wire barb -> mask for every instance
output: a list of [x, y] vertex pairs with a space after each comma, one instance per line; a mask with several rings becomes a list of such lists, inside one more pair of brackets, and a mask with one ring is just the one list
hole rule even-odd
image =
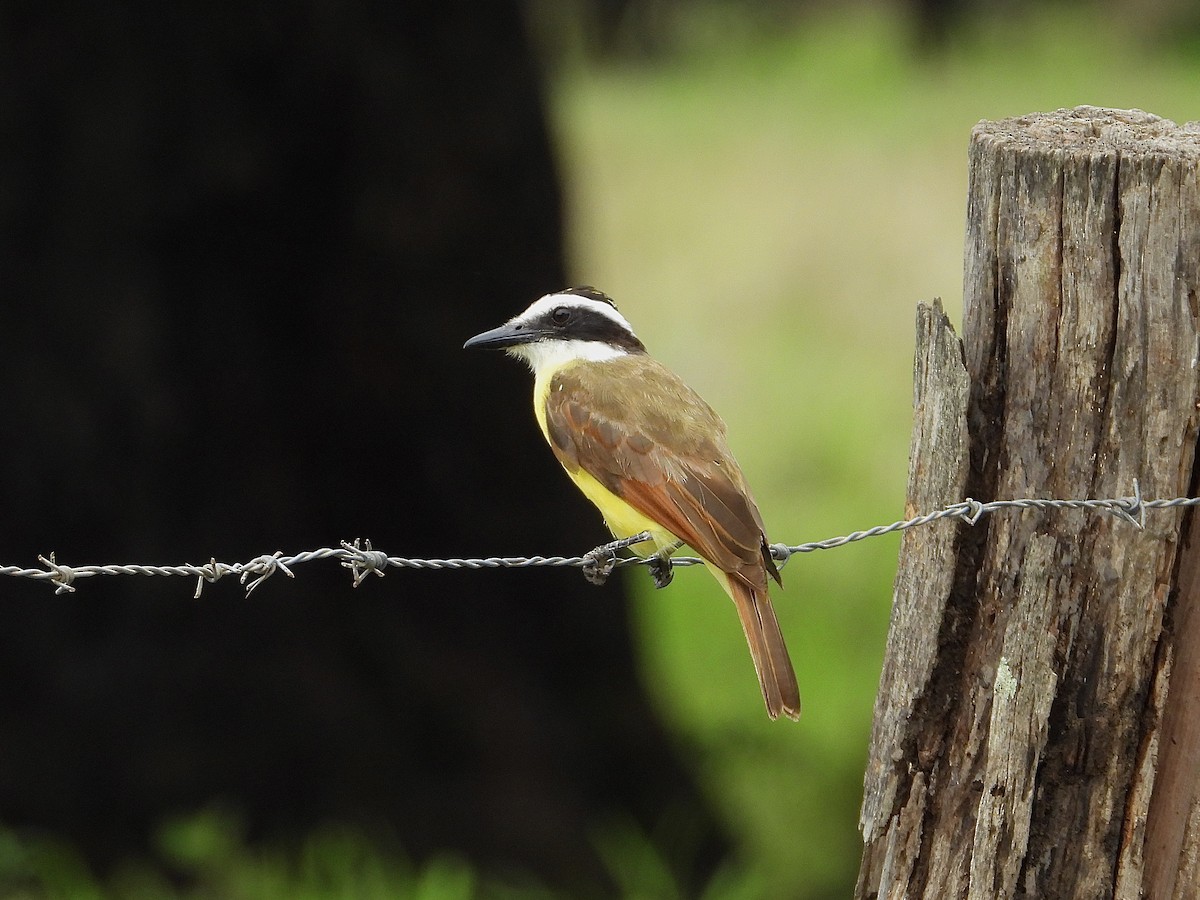
[[51, 551], [48, 558], [42, 555], [38, 556], [39, 561], [48, 567], [48, 576], [52, 583], [56, 585], [55, 595], [60, 595], [64, 593], [74, 593], [77, 589], [71, 584], [77, 575], [71, 567], [61, 565], [56, 563], [55, 552]]
[[[651, 565], [655, 557], [615, 556], [615, 551], [649, 539], [646, 533], [602, 546], [582, 556], [454, 558], [419, 558], [395, 557], [374, 549], [369, 540], [342, 541], [337, 548], [323, 548], [286, 556], [281, 551], [256, 557], [244, 563], [222, 563], [213, 558], [205, 565], [90, 565], [68, 566], [57, 563], [54, 552], [37, 558], [45, 568], [0, 567], [0, 575], [50, 581], [57, 594], [74, 593], [76, 579], [98, 575], [189, 576], [197, 578], [194, 597], [199, 599], [205, 586], [227, 575], [238, 575], [247, 597], [279, 570], [294, 579], [293, 565], [332, 558], [351, 571], [354, 587], [360, 586], [372, 573], [383, 578], [385, 568], [446, 569], [486, 569], [539, 567], [594, 567], [611, 553], [613, 566]], [[1147, 512], [1200, 505], [1200, 498], [1144, 499], [1138, 480], [1133, 481], [1133, 496], [1123, 498], [1070, 500], [1032, 498], [982, 502], [969, 498], [929, 513], [837, 537], [793, 546], [779, 543], [768, 547], [781, 569], [794, 554], [832, 549], [869, 538], [928, 525], [943, 519], [955, 519], [968, 526], [976, 526], [986, 515], [1005, 510], [1088, 510], [1107, 514], [1145, 531]], [[687, 567], [704, 563], [697, 557], [671, 557], [671, 565]]]
[[1114, 506], [1110, 512], [1133, 525], [1140, 530], [1145, 530], [1145, 507], [1142, 500], [1139, 481], [1135, 478], [1133, 482], [1135, 496], [1121, 500], [1122, 506]]
[[960, 516], [965, 523], [971, 526], [975, 526], [981, 518], [985, 515], [986, 511], [984, 504], [978, 501], [968, 497], [962, 503], [956, 505], [962, 508]]
[[792, 550], [788, 545], [781, 543], [769, 544], [769, 548], [772, 558], [777, 564], [777, 569], [782, 570], [790, 560], [792, 555]]
[[355, 538], [352, 544], [342, 540], [339, 545], [350, 556], [340, 562], [342, 566], [351, 570], [354, 588], [358, 587], [372, 573], [380, 577], [384, 577], [384, 569], [389, 563], [387, 555], [381, 551], [375, 551], [369, 539], [365, 540], [365, 546], [360, 546], [360, 539]]
[[[247, 598], [257, 588], [279, 569], [289, 577], [294, 578], [294, 574], [282, 559], [282, 551], [277, 551], [273, 554], [259, 556], [243, 565], [240, 583], [246, 586], [246, 594]], [[253, 574], [257, 575], [247, 585], [247, 578]]]
[[214, 557], [210, 559], [210, 563], [204, 566], [196, 567], [198, 576], [196, 588], [194, 594], [194, 599], [200, 599], [205, 584], [215, 582], [226, 573], [227, 567], [223, 566], [216, 561]]

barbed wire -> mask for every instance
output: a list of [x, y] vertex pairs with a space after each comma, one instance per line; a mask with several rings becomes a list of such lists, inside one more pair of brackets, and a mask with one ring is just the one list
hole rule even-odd
[[[55, 587], [56, 595], [75, 591], [76, 580], [94, 576], [189, 576], [198, 578], [194, 596], [199, 599], [205, 586], [227, 576], [236, 576], [245, 589], [247, 597], [277, 571], [294, 578], [293, 566], [332, 558], [351, 571], [353, 586], [357, 587], [373, 574], [382, 578], [389, 567], [433, 570], [544, 567], [585, 567], [596, 563], [595, 553], [573, 557], [553, 556], [460, 558], [418, 558], [391, 556], [373, 548], [370, 540], [357, 540], [340, 542], [340, 547], [315, 549], [285, 556], [281, 550], [240, 563], [225, 563], [212, 559], [204, 565], [69, 565], [58, 563], [54, 553], [37, 557], [45, 568], [0, 567], [0, 575], [50, 581]], [[780, 543], [769, 545], [773, 556], [782, 567], [792, 555], [836, 548], [869, 538], [903, 531], [949, 518], [974, 527], [984, 516], [1002, 510], [1089, 510], [1111, 514], [1139, 529], [1144, 529], [1147, 511], [1200, 505], [1200, 498], [1143, 499], [1135, 479], [1133, 497], [1073, 500], [1032, 498], [981, 502], [969, 498], [929, 513], [832, 538], [792, 546]], [[698, 557], [672, 557], [671, 565], [687, 567], [704, 563]], [[640, 557], [617, 557], [616, 566], [647, 564], [652, 560]], [[607, 546], [628, 546], [650, 537], [645, 533]]]

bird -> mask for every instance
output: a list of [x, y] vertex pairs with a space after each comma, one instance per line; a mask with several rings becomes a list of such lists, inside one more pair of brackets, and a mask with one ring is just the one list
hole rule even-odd
[[463, 348], [499, 348], [528, 364], [534, 375], [533, 404], [537, 425], [570, 479], [599, 510], [616, 541], [597, 548], [585, 557], [585, 574], [600, 583], [612, 569], [615, 549], [628, 546], [639, 555], [648, 556], [657, 587], [671, 581], [670, 554], [685, 544], [693, 549], [735, 604], [770, 718], [800, 718], [801, 704], [796, 677], [769, 594], [768, 577], [783, 585], [768, 545], [762, 518], [742, 471], [728, 447], [725, 424], [709, 404], [666, 366], [652, 358], [610, 296], [585, 284], [546, 294], [502, 325], [469, 338]]

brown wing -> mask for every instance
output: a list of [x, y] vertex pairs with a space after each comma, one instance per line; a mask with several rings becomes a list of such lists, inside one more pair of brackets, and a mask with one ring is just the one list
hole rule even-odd
[[[638, 355], [597, 363], [579, 362], [553, 377], [547, 399], [546, 416], [548, 435], [558, 457], [569, 468], [581, 468], [640, 512], [658, 522], [722, 570], [764, 591], [767, 573], [780, 580], [767, 548], [762, 521], [742, 474], [725, 442], [725, 425], [707, 403], [666, 368], [647, 357]], [[587, 377], [590, 366], [604, 367], [604, 377]]]
[[[634, 356], [598, 363], [580, 363], [563, 370], [551, 380], [546, 409], [547, 432], [557, 457], [570, 470], [581, 468], [637, 510], [662, 525], [725, 573], [721, 578], [738, 612], [770, 718], [800, 716], [801, 703], [795, 676], [767, 589], [767, 573], [780, 580], [767, 546], [762, 521], [743, 476], [726, 444], [724, 423], [705, 402], [673, 374], [647, 357]], [[602, 378], [586, 370], [592, 365], [605, 367]]]

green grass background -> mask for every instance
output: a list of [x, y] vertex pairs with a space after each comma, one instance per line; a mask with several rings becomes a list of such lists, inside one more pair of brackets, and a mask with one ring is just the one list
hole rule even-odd
[[[733, 446], [757, 494], [772, 540], [799, 544], [902, 518], [911, 412], [912, 332], [916, 304], [939, 295], [959, 318], [968, 132], [977, 121], [1083, 104], [1142, 108], [1177, 120], [1200, 119], [1200, 63], [1179, 49], [1136, 40], [1115, 6], [1021, 15], [967, 29], [945, 53], [919, 58], [904, 18], [878, 8], [831, 12], [770, 29], [744, 28], [718, 3], [686, 18], [672, 54], [651, 63], [598, 65], [568, 51], [553, 64], [549, 102], [568, 200], [571, 271], [612, 294], [654, 354], [686, 377], [727, 419]], [[767, 721], [737, 619], [727, 599], [701, 569], [680, 570], [670, 590], [654, 592], [644, 572], [633, 572], [643, 679], [740, 847], [740, 861], [717, 878], [709, 897], [846, 897], [854, 881], [860, 847], [856, 824], [872, 705], [884, 646], [898, 539], [888, 537], [792, 559], [775, 599], [801, 684], [806, 709], [799, 724]], [[545, 897], [541, 888], [493, 879], [452, 856], [417, 868], [339, 831], [315, 835], [299, 857], [245, 850], [234, 818], [208, 813], [164, 827], [161, 852], [173, 876], [135, 864], [100, 884], [68, 849], [50, 841], [2, 836], [0, 872], [14, 897]], [[628, 896], [669, 897], [676, 891], [645, 837], [618, 823], [598, 829], [595, 840]]]

